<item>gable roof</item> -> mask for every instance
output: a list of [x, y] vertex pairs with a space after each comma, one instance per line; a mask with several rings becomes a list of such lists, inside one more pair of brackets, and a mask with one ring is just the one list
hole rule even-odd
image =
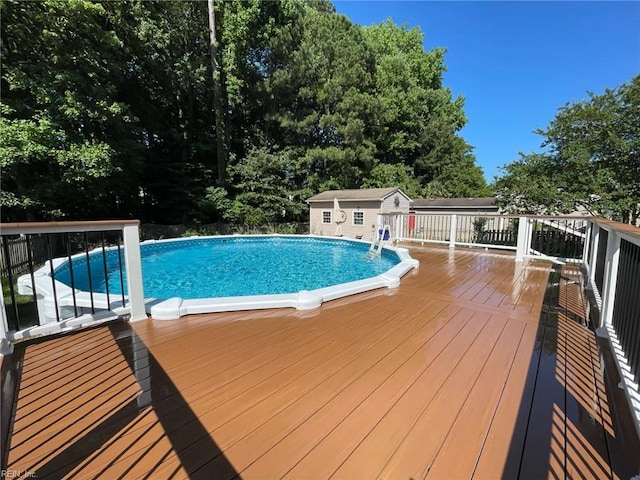
[[414, 199], [411, 206], [415, 207], [449, 208], [497, 208], [496, 203], [496, 197], [480, 197], [478, 198], [449, 198], [427, 199]]
[[352, 189], [340, 190], [330, 190], [323, 192], [311, 197], [307, 200], [308, 203], [333, 201], [334, 199], [338, 199], [338, 201], [382, 201], [392, 195], [397, 193], [403, 195], [405, 198], [410, 199], [399, 187], [388, 187], [386, 188]]

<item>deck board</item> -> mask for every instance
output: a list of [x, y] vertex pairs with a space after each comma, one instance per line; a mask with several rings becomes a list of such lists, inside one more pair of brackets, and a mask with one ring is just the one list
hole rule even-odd
[[489, 356], [471, 391], [464, 402], [444, 441], [437, 446], [438, 450], [432, 454], [433, 462], [426, 467], [430, 478], [471, 478], [478, 461], [479, 454], [482, 450], [496, 408], [504, 389], [505, 380], [511, 369], [524, 332], [527, 326], [526, 322], [511, 321], [507, 323]]
[[472, 389], [477, 383], [480, 373], [485, 365], [490, 354], [494, 349], [507, 324], [506, 319], [492, 316], [464, 354], [460, 362], [456, 364], [446, 381], [431, 401], [423, 407], [419, 417], [412, 426], [403, 440], [384, 467], [379, 475], [384, 478], [424, 478], [435, 455], [448, 435]]
[[[530, 405], [537, 371], [537, 360], [541, 342], [537, 342], [539, 334], [539, 326], [527, 321], [524, 326], [524, 330], [516, 351], [511, 368], [506, 377], [498, 404], [495, 410], [482, 450], [482, 454], [478, 460], [473, 473], [474, 478], [483, 480], [493, 479], [501, 477], [507, 479], [518, 478], [522, 448], [526, 434], [526, 428], [529, 412], [529, 408], [522, 408], [523, 405]], [[536, 368], [531, 368], [532, 363]]]
[[[299, 428], [302, 424], [289, 426], [294, 428], [281, 438], [282, 440], [270, 447], [269, 443], [274, 441], [273, 437], [267, 439], [271, 432], [268, 424], [264, 424], [261, 429], [267, 437], [254, 443], [254, 439], [250, 442], [244, 442], [242, 449], [255, 448], [259, 451], [264, 450], [265, 454], [247, 470], [242, 473], [245, 477], [259, 476], [281, 477], [294, 465], [288, 452], [293, 448], [311, 451], [317, 444], [317, 438], [324, 438], [351, 413], [383, 385], [393, 392], [412, 382], [420, 371], [420, 366], [424, 364], [428, 344], [430, 351], [438, 348], [431, 341], [436, 335], [441, 338], [441, 329], [436, 323], [450, 322], [450, 315], [443, 314], [435, 316], [410, 338], [398, 343], [395, 349], [376, 363], [370, 362], [361, 367], [354, 365], [359, 376], [345, 388], [341, 390], [331, 397], [326, 396], [321, 407], [310, 415], [303, 428]], [[316, 432], [314, 438], [308, 435], [309, 430]]]
[[[301, 477], [314, 475], [318, 478], [323, 476], [328, 477], [332, 472], [322, 468], [322, 462], [326, 465], [326, 457], [319, 451], [327, 445], [332, 450], [336, 449], [332, 442], [356, 439], [372, 428], [388, 410], [406, 392], [408, 387], [418, 382], [426, 369], [432, 367], [444, 349], [466, 324], [466, 316], [459, 311], [436, 317], [428, 323], [429, 329], [425, 333], [399, 345], [393, 353], [382, 362], [369, 369], [346, 389], [326, 403], [302, 429], [298, 429], [280, 442], [246, 471], [248, 477], [275, 476], [280, 477], [287, 473]], [[309, 455], [305, 463], [310, 464], [311, 471], [304, 473], [290, 473], [290, 469], [296, 466], [296, 461], [287, 453], [302, 444]], [[316, 438], [308, 437], [309, 427], [324, 441], [320, 445]], [[342, 435], [355, 429], [361, 431], [360, 436]], [[345, 456], [350, 451], [342, 446], [341, 450]], [[319, 456], [319, 462], [313, 460]]]
[[[344, 462], [348, 457], [371, 433], [400, 401], [406, 402], [413, 399], [412, 391], [429, 392], [429, 387], [435, 387], [446, 380], [446, 372], [450, 364], [456, 360], [455, 348], [463, 348], [468, 341], [468, 335], [459, 335], [469, 324], [469, 311], [460, 310], [438, 329], [437, 335], [431, 338], [404, 364], [383, 382], [372, 394], [367, 397], [341, 421], [337, 423], [334, 429], [319, 442], [313, 448], [287, 475], [292, 478], [329, 478], [335, 471], [337, 466]], [[335, 463], [327, 463], [326, 459], [328, 455], [335, 459]], [[401, 429], [395, 429], [396, 434], [401, 433]], [[341, 408], [338, 401], [335, 408]], [[418, 368], [411, 368], [415, 364]]]
[[509, 254], [412, 246], [411, 253], [422, 266], [404, 277], [399, 288], [379, 290], [326, 303], [314, 311], [300, 312], [291, 309], [195, 315], [172, 321], [119, 322], [25, 346], [7, 469], [37, 474], [39, 478], [411, 478], [620, 478], [614, 458], [623, 458], [617, 434], [600, 368], [598, 348], [592, 331], [585, 327], [584, 299], [575, 269], [556, 271], [557, 288], [546, 288], [552, 267], [544, 263], [516, 263]]

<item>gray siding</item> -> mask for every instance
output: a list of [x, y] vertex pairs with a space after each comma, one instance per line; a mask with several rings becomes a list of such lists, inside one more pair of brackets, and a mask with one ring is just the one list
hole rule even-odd
[[[381, 205], [380, 209], [381, 213], [408, 213], [410, 206], [410, 200], [403, 195], [399, 193], [393, 194], [384, 199]], [[400, 201], [398, 206], [396, 208], [395, 202], [396, 194]]]

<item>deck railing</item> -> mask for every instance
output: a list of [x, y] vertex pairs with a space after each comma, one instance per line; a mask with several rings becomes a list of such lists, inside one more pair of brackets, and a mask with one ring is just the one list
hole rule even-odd
[[[10, 352], [14, 342], [44, 335], [48, 335], [101, 322], [121, 316], [127, 316], [134, 320], [146, 317], [142, 281], [138, 221], [104, 221], [100, 222], [71, 222], [0, 224], [2, 285], [3, 289], [0, 328], [0, 355]], [[105, 281], [106, 292], [96, 290], [91, 283], [105, 280], [108, 256], [117, 260], [121, 283], [116, 291], [109, 291], [109, 282]], [[88, 284], [81, 289], [75, 288], [80, 280]], [[64, 275], [66, 282], [60, 281]]]
[[433, 214], [416, 213], [389, 215], [382, 216], [382, 221], [392, 226], [392, 236], [399, 240], [409, 242], [443, 244], [451, 246], [475, 246], [497, 248], [511, 250], [516, 250], [517, 217], [511, 217], [498, 215]]
[[587, 288], [593, 292], [594, 302], [599, 319], [598, 335], [608, 340], [612, 347], [621, 378], [620, 387], [626, 391], [636, 422], [636, 426], [640, 433], [640, 228], [600, 219], [594, 219], [590, 225], [589, 251], [583, 264], [588, 282]]
[[578, 263], [582, 261], [585, 248], [585, 241], [589, 220], [583, 217], [565, 217], [555, 216], [541, 217], [480, 214], [442, 214], [411, 213], [405, 214], [383, 216], [381, 220], [392, 226], [392, 236], [398, 240], [408, 242], [446, 244], [451, 247], [462, 246], [509, 250], [515, 251], [517, 260], [528, 258], [543, 258], [564, 263], [569, 262]]

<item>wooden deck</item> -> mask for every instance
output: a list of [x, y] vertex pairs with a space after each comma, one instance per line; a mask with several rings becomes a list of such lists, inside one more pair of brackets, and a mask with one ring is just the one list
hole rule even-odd
[[376, 291], [324, 304], [320, 309], [303, 313], [290, 309], [191, 316], [174, 321], [119, 322], [21, 348], [12, 357], [22, 369], [8, 460], [8, 471], [37, 474], [37, 478], [264, 478], [414, 479], [423, 478], [626, 478], [638, 473], [634, 458], [621, 447], [634, 448], [620, 433], [601, 373], [599, 355], [593, 332], [584, 327], [582, 294], [574, 271], [552, 271], [548, 263], [516, 264], [511, 256], [428, 247], [411, 249], [422, 266], [404, 278], [399, 289]]

